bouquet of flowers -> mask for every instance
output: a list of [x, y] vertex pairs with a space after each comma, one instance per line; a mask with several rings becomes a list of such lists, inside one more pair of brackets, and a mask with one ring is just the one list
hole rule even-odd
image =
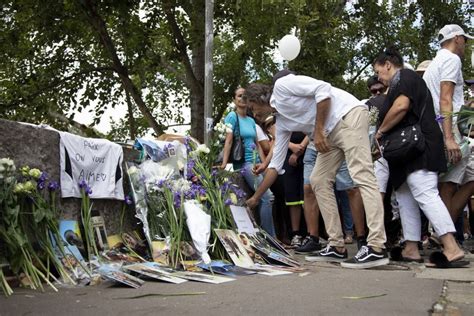
[[224, 259], [226, 251], [222, 248], [217, 235], [215, 234], [214, 229], [233, 229], [235, 225], [229, 207], [232, 204], [237, 205], [243, 202], [245, 194], [240, 188], [231, 181], [233, 174], [227, 170], [222, 170], [212, 167], [212, 162], [214, 162], [218, 151], [213, 152], [203, 145], [195, 146], [191, 143], [187, 143], [188, 153], [189, 157], [188, 162], [188, 177], [194, 184], [203, 187], [204, 199], [201, 199], [208, 213], [211, 217], [212, 236], [211, 237], [211, 251], [215, 258]]
[[[56, 277], [50, 273], [49, 266], [51, 262], [60, 274], [67, 280], [67, 273], [54, 254], [49, 227], [54, 225], [52, 220], [54, 210], [40, 192], [46, 187], [46, 175], [39, 170], [22, 167], [23, 182], [18, 182], [15, 173], [16, 168], [12, 160], [5, 158], [0, 160], [0, 238], [4, 244], [6, 256], [12, 270], [18, 277], [23, 276], [22, 282], [33, 289], [43, 289], [43, 281], [56, 291], [56, 287], [51, 283], [50, 279], [58, 281]], [[7, 296], [12, 293], [1, 272], [0, 276], [2, 288]], [[38, 243], [45, 253], [41, 257], [34, 251], [33, 242]], [[54, 202], [54, 196], [49, 198]]]

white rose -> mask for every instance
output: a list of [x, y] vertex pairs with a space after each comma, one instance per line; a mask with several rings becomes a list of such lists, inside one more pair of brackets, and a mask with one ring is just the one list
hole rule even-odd
[[133, 175], [137, 173], [139, 172], [137, 171], [139, 171], [137, 167], [133, 166], [129, 168], [128, 171], [129, 175]]
[[210, 152], [209, 148], [204, 144], [200, 144], [200, 146], [199, 144], [196, 150], [198, 153], [203, 152], [201, 153], [206, 153], [206, 154]]

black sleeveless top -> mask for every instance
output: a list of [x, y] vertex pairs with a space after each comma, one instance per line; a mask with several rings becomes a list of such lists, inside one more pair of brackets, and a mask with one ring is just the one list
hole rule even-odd
[[379, 119], [381, 123], [395, 100], [402, 94], [410, 99], [409, 109], [404, 118], [394, 128], [407, 126], [417, 123], [423, 109], [425, 103], [427, 104], [420, 123], [422, 132], [424, 134], [426, 142], [426, 148], [424, 153], [418, 157], [403, 164], [393, 165], [389, 164], [390, 178], [395, 189], [397, 189], [405, 182], [408, 175], [416, 170], [425, 169], [436, 172], [445, 172], [447, 169], [447, 163], [444, 150], [444, 142], [442, 133], [439, 124], [435, 119], [435, 114], [432, 97], [423, 79], [412, 70], [402, 69], [394, 76], [391, 82], [388, 95], [379, 113]]

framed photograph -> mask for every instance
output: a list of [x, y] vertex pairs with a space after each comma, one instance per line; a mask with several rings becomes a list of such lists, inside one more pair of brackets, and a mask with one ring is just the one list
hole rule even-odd
[[209, 283], [214, 284], [218, 284], [228, 282], [236, 280], [232, 278], [213, 275], [202, 273], [193, 272], [185, 271], [178, 271], [173, 269], [169, 267], [163, 266], [156, 263], [149, 263], [156, 269], [166, 274], [183, 279], [199, 282]]
[[138, 278], [119, 270], [117, 268], [105, 265], [102, 265], [98, 270], [99, 274], [103, 277], [110, 280], [113, 280], [122, 284], [129, 286], [133, 288], [138, 288], [142, 286], [145, 282], [142, 280]]
[[258, 252], [267, 263], [274, 264], [282, 264], [294, 267], [299, 267], [300, 263], [292, 258], [286, 251], [285, 253], [274, 247], [272, 242], [267, 239], [262, 235], [257, 234], [250, 237], [252, 247]]
[[81, 232], [79, 226], [78, 221], [72, 220], [59, 220], [59, 233], [64, 242], [64, 248], [68, 249], [70, 253], [74, 255], [78, 260], [84, 260], [84, 258], [87, 258], [87, 252], [81, 236]]
[[239, 232], [238, 236], [243, 246], [247, 252], [249, 256], [254, 262], [255, 264], [257, 257], [255, 251], [252, 246], [252, 243], [250, 239], [251, 238], [250, 235], [244, 232], [240, 233]]
[[174, 146], [170, 144], [167, 148], [168, 154], [169, 157], [173, 157], [176, 156], [176, 150]]
[[197, 265], [204, 270], [211, 272], [228, 276], [233, 277], [241, 275], [250, 275], [258, 273], [255, 271], [244, 268], [242, 268], [221, 260], [215, 260], [209, 264], [201, 263]]
[[104, 250], [108, 249], [107, 236], [104, 220], [102, 216], [92, 216], [91, 218], [93, 229], [95, 236], [96, 244], [99, 250]]
[[182, 278], [193, 281], [200, 282], [215, 284], [219, 284], [227, 282], [234, 281], [235, 279], [228, 277], [214, 275], [203, 273], [184, 271], [178, 271], [177, 275], [181, 278]]
[[124, 266], [123, 265], [123, 269], [134, 272], [147, 277], [171, 283], [178, 284], [182, 283], [187, 282], [187, 280], [174, 276], [171, 274], [160, 269], [156, 268], [156, 264], [151, 262], [146, 262], [144, 263], [140, 263]]
[[160, 241], [153, 241], [151, 242], [152, 246], [152, 255], [153, 261], [160, 264], [165, 266], [169, 265], [169, 250], [170, 252], [169, 244], [164, 240]]
[[237, 227], [238, 233], [246, 233], [250, 235], [254, 234], [259, 230], [255, 228], [253, 221], [249, 215], [248, 210], [246, 207], [231, 205], [230, 205], [231, 212], [235, 223]]
[[240, 240], [235, 233], [231, 230], [219, 229], [214, 229], [220, 241], [223, 245], [230, 257], [234, 264], [237, 266], [247, 268], [245, 267], [250, 267], [254, 265], [253, 261], [242, 244]]
[[289, 256], [291, 256], [287, 249], [286, 249], [274, 238], [265, 231], [262, 229], [260, 229], [257, 233], [257, 237], [263, 238], [265, 240], [273, 247], [280, 251], [281, 252], [286, 254]]
[[286, 270], [285, 270], [269, 265], [256, 265], [251, 269], [257, 272], [259, 274], [270, 276], [274, 276], [291, 274], [294, 272]]

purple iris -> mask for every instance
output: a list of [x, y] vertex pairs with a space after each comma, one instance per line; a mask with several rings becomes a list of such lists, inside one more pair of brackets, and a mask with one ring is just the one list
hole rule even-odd
[[192, 179], [195, 175], [193, 171], [193, 169], [195, 165], [195, 161], [193, 159], [189, 159], [187, 162], [187, 177], [188, 179]]
[[227, 207], [228, 206], [232, 204], [232, 200], [229, 198], [225, 200], [224, 203]]
[[155, 184], [160, 188], [162, 188], [165, 184], [166, 181], [164, 179], [162, 179], [160, 180]]
[[181, 205], [181, 196], [179, 192], [175, 192], [174, 195], [174, 204], [175, 208], [179, 208]]
[[437, 122], [441, 124], [444, 120], [444, 116], [442, 115], [438, 115], [440, 114], [436, 115], [435, 119], [436, 121]]
[[89, 187], [87, 187], [85, 191], [85, 194], [88, 196], [90, 196], [93, 192], [91, 188]]
[[192, 150], [192, 149], [190, 145], [191, 140], [189, 136], [186, 136], [184, 140], [184, 143], [186, 147], [187, 153], [191, 152]]
[[245, 191], [242, 190], [236, 187], [232, 186], [231, 185], [231, 190], [235, 193], [239, 200], [245, 198], [246, 196], [246, 195]]
[[92, 194], [92, 190], [89, 186], [85, 180], [81, 180], [79, 183], [79, 188], [83, 190], [84, 190], [84, 192], [86, 196], [90, 196]]
[[221, 186], [221, 188], [220, 186], [221, 191], [226, 192], [230, 187], [231, 186], [229, 182], [224, 182]]
[[213, 168], [215, 169], [212, 169], [211, 174], [212, 177], [216, 177], [218, 172], [217, 169]]
[[79, 183], [79, 188], [82, 189], [87, 187], [87, 182], [85, 180], [81, 180]]
[[37, 189], [41, 191], [42, 190], [45, 188], [45, 182], [43, 181], [39, 181], [38, 179], [37, 188]]
[[37, 189], [41, 191], [42, 190], [45, 188], [46, 184], [47, 183], [45, 183], [48, 178], [46, 172], [42, 172], [38, 180], [37, 185]]
[[42, 172], [40, 178], [39, 177], [38, 182], [45, 182], [48, 178], [48, 176], [46, 172]]
[[48, 190], [51, 191], [56, 191], [60, 187], [58, 182], [54, 181], [51, 181], [48, 185]]
[[127, 195], [125, 198], [125, 203], [128, 205], [132, 205], [133, 203], [133, 201], [131, 197]]

